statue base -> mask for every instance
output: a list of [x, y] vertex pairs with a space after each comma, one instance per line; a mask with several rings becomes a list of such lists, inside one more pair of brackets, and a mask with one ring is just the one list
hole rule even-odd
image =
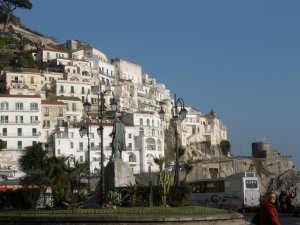
[[128, 162], [125, 162], [121, 159], [114, 159], [110, 161], [109, 161], [104, 170], [105, 186], [106, 190], [110, 189], [110, 188], [126, 186], [126, 185], [131, 183], [133, 184], [135, 183], [135, 179], [133, 173], [133, 169], [129, 166]]

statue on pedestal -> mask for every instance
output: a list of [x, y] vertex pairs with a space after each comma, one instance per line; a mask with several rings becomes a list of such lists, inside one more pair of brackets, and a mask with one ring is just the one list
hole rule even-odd
[[112, 154], [108, 163], [105, 168], [104, 172], [105, 182], [105, 188], [111, 188], [125, 186], [126, 184], [135, 183], [135, 178], [133, 174], [133, 169], [128, 162], [123, 162], [121, 152], [126, 150], [125, 135], [125, 130], [124, 125], [120, 119], [115, 115], [114, 122], [112, 132], [110, 135], [112, 138], [111, 146], [112, 148]]
[[125, 137], [125, 130], [124, 125], [121, 121], [116, 115], [114, 119], [114, 124], [112, 132], [110, 135], [112, 138], [111, 146], [112, 148], [112, 154], [111, 158], [112, 160], [117, 159], [122, 159], [122, 151], [124, 151], [126, 150]]

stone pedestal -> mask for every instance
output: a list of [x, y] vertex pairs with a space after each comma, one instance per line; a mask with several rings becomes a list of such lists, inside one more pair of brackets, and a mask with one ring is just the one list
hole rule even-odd
[[105, 173], [104, 179], [105, 177], [105, 186], [106, 190], [110, 188], [125, 186], [130, 183], [134, 184], [135, 183], [135, 179], [133, 173], [133, 169], [129, 166], [128, 162], [125, 162], [121, 159], [114, 159], [109, 162], [105, 168], [104, 175]]

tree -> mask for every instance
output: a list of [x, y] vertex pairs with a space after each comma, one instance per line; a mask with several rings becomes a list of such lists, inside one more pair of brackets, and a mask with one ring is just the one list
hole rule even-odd
[[161, 156], [159, 158], [155, 157], [154, 159], [154, 163], [159, 166], [159, 171], [161, 172], [163, 170], [163, 166], [165, 162], [165, 157]]
[[184, 166], [185, 178], [184, 176], [183, 182], [186, 182], [187, 180], [187, 176], [192, 170], [194, 166], [187, 163], [185, 163]]
[[32, 7], [32, 3], [28, 0], [0, 0], [1, 15], [2, 13], [5, 19], [4, 24], [3, 31], [6, 31], [7, 26], [10, 20], [14, 10], [15, 10], [18, 8], [31, 9]]
[[223, 155], [227, 156], [230, 151], [231, 146], [229, 141], [225, 140], [222, 140], [220, 143], [220, 147], [223, 154]]
[[22, 184], [26, 185], [30, 185], [34, 184], [40, 186], [40, 187], [44, 186], [51, 187], [54, 199], [55, 206], [63, 206], [67, 204], [63, 203], [69, 203], [68, 205], [77, 206], [81, 205], [82, 201], [86, 199], [83, 195], [85, 186], [80, 183], [80, 174], [86, 172], [88, 167], [88, 163], [80, 163], [79, 161], [73, 160], [73, 165], [70, 164], [69, 157], [62, 156], [57, 158], [56, 156], [49, 158], [47, 156], [46, 151], [43, 150], [41, 143], [37, 143], [32, 146], [26, 147], [25, 153], [19, 160], [19, 164], [22, 171], [26, 173], [26, 176], [21, 180]]
[[25, 153], [24, 155], [20, 157], [19, 162], [20, 167], [23, 172], [28, 173], [32, 171], [40, 171], [38, 170], [44, 171], [46, 167], [47, 163], [47, 154], [45, 150], [43, 150], [42, 143], [37, 143], [32, 146], [29, 146], [25, 148]]
[[0, 139], [0, 151], [5, 148], [6, 148], [6, 143]]

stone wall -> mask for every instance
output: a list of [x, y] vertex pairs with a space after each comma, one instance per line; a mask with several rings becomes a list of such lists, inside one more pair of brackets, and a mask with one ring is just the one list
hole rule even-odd
[[194, 164], [194, 167], [190, 174], [187, 176], [188, 181], [200, 179], [208, 179], [222, 177], [226, 177], [233, 174], [243, 172], [255, 172], [257, 176], [260, 181], [261, 189], [262, 194], [271, 188], [279, 189], [278, 178], [289, 171], [293, 171], [293, 166], [291, 158], [285, 158], [269, 159], [246, 157], [231, 157], [233, 158], [221, 159], [207, 160], [203, 160], [199, 162]]

